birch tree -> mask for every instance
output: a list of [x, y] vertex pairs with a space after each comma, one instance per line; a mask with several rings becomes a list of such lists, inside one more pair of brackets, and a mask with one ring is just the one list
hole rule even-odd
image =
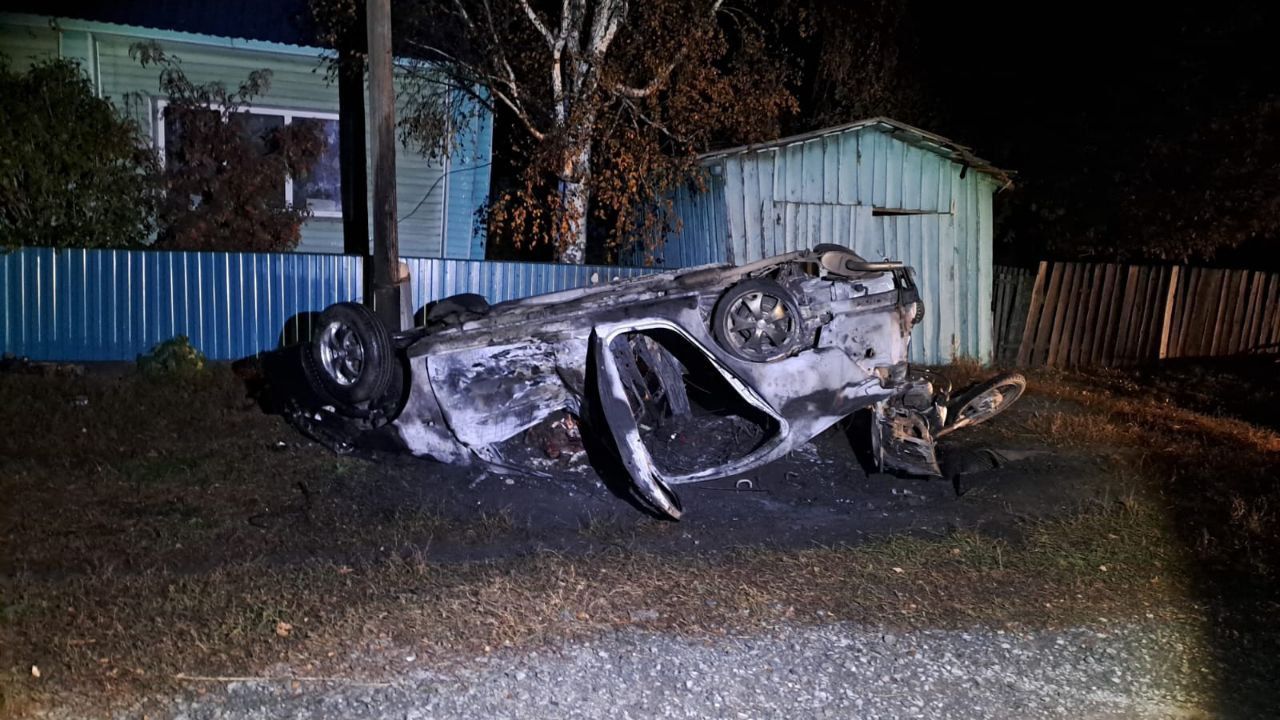
[[481, 108], [510, 117], [523, 136], [528, 161], [524, 185], [496, 202], [495, 217], [517, 236], [554, 242], [560, 261], [581, 264], [586, 255], [589, 213], [616, 226], [609, 233], [616, 239], [635, 221], [638, 206], [655, 201], [661, 190], [689, 170], [693, 156], [715, 138], [741, 141], [762, 139], [778, 131], [778, 117], [795, 107], [781, 65], [769, 56], [759, 24], [747, 7], [726, 8], [722, 0], [657, 0], [634, 4], [626, 0], [420, 0], [402, 3], [397, 24], [403, 54], [421, 58], [419, 91], [406, 99], [411, 111], [406, 132], [426, 140], [448, 134], [462, 96]]

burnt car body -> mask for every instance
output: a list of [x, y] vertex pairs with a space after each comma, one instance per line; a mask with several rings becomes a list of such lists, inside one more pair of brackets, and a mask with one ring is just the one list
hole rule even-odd
[[[487, 306], [475, 296], [443, 301], [428, 311], [424, 327], [392, 335], [362, 306], [342, 303], [326, 310], [301, 358], [308, 380], [322, 400], [292, 413], [296, 425], [341, 451], [376, 437], [416, 455], [451, 463], [483, 462], [499, 468], [510, 467], [501, 444], [561, 412], [580, 419], [582, 430], [619, 461], [640, 500], [659, 513], [677, 519], [683, 511], [673, 486], [736, 475], [783, 456], [858, 409], [873, 408], [872, 445], [880, 467], [913, 474], [937, 474], [933, 437], [947, 429], [947, 406], [937, 383], [907, 367], [911, 329], [924, 312], [910, 269], [897, 262], [867, 262], [843, 247], [824, 246], [738, 266], [706, 266]], [[727, 459], [700, 467], [670, 467], [653, 450], [653, 428], [672, 418], [711, 423], [727, 415], [743, 418], [754, 428]]]

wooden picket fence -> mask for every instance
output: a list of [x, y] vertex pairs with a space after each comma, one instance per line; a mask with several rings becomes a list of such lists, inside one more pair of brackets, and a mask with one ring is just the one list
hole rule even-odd
[[1036, 271], [1029, 269], [996, 265], [992, 299], [993, 313], [994, 354], [996, 360], [1003, 364], [1012, 364], [1016, 362], [1019, 346], [1027, 318], [1027, 311], [1036, 277]]
[[1245, 352], [1276, 352], [1280, 347], [1280, 273], [1174, 266], [1149, 266], [1070, 262], [1041, 263], [1032, 281], [1030, 271], [998, 268], [993, 296], [997, 359], [1023, 366], [1044, 366], [1127, 365], [1174, 357], [1227, 355]]

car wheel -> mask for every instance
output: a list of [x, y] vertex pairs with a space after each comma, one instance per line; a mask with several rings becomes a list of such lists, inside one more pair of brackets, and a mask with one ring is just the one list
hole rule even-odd
[[754, 362], [767, 362], [787, 356], [799, 343], [803, 324], [798, 305], [792, 293], [776, 282], [766, 279], [750, 279], [733, 286], [722, 295], [713, 312], [712, 331], [717, 341], [729, 354], [741, 359]]
[[822, 243], [813, 247], [810, 252], [813, 254], [823, 254], [829, 252], [840, 252], [857, 255], [855, 251], [849, 247], [833, 243]]
[[485, 296], [473, 293], [465, 293], [447, 297], [427, 305], [424, 309], [424, 324], [429, 325], [437, 324], [458, 325], [467, 320], [482, 317], [489, 312], [490, 306]]
[[1006, 373], [997, 376], [972, 388], [949, 406], [946, 426], [934, 436], [940, 437], [961, 428], [976, 425], [991, 419], [1011, 406], [1025, 392], [1026, 382], [1025, 377], [1018, 373]]
[[311, 385], [325, 399], [342, 406], [353, 407], [365, 402], [382, 400], [388, 389], [394, 368], [393, 350], [387, 328], [370, 310], [361, 304], [348, 302], [331, 305], [321, 314], [311, 341], [305, 351], [303, 359]]

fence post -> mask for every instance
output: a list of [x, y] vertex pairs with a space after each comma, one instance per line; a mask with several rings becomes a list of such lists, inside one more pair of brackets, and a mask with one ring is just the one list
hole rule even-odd
[[1169, 284], [1165, 299], [1158, 353], [1158, 359], [1165, 359], [1168, 353], [1173, 311], [1176, 300], [1180, 270], [1179, 266], [1172, 266], [1170, 270]]
[[1047, 269], [1048, 265], [1047, 261], [1041, 261], [1038, 270], [1032, 291], [1017, 357], [1017, 364], [1024, 367], [1029, 365], [1032, 345], [1034, 339], [1038, 316], [1043, 297]]

